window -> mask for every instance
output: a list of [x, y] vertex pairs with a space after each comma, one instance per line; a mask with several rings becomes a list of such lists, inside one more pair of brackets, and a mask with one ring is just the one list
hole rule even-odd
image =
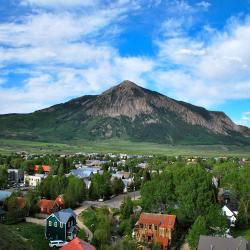
[[52, 226], [52, 222], [50, 220], [49, 222], [49, 226]]
[[152, 229], [152, 225], [149, 225], [149, 229]]
[[63, 228], [63, 223], [60, 223], [60, 227]]
[[143, 224], [140, 224], [140, 227], [143, 228]]
[[157, 225], [154, 226], [155, 230], [157, 230]]
[[57, 227], [57, 222], [54, 222], [54, 227]]

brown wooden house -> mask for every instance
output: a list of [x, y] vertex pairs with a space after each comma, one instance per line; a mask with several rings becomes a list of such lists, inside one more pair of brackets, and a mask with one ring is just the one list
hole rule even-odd
[[176, 220], [176, 216], [174, 215], [159, 214], [147, 213], [141, 213], [140, 217], [135, 226], [134, 232], [136, 240], [139, 242], [150, 243], [156, 243], [160, 244], [163, 250], [166, 250], [172, 238], [172, 234], [175, 228]]

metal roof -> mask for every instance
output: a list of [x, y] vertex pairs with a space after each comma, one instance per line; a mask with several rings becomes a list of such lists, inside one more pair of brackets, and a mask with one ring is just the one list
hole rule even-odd
[[73, 216], [75, 219], [76, 217], [76, 216], [74, 212], [71, 208], [67, 208], [69, 209], [64, 209], [60, 211], [54, 213], [54, 217], [55, 215], [59, 221], [65, 224], [68, 222], [69, 218]]
[[249, 242], [245, 240], [245, 239], [241, 237], [235, 238], [226, 238], [220, 237], [204, 236], [200, 236], [198, 247], [198, 250], [242, 250], [248, 250], [249, 244]]

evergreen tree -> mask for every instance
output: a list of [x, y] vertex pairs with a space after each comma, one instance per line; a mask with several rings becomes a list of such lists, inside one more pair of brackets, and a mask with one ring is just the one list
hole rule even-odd
[[186, 239], [188, 243], [190, 248], [194, 250], [195, 249], [197, 248], [199, 240], [200, 235], [206, 235], [208, 232], [206, 225], [206, 221], [204, 217], [202, 216], [198, 216], [194, 223], [189, 231], [187, 236]]

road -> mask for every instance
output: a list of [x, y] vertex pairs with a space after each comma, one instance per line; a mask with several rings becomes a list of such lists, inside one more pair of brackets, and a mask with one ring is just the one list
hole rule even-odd
[[82, 205], [74, 210], [74, 211], [77, 217], [77, 224], [80, 229], [83, 229], [88, 237], [88, 240], [91, 241], [93, 237], [93, 233], [86, 227], [80, 219], [79, 216], [82, 212], [91, 206], [102, 207], [102, 206], [106, 206], [110, 208], [120, 208], [121, 204], [125, 197], [130, 196], [131, 198], [136, 200], [140, 198], [140, 191], [137, 191], [129, 193], [125, 194], [122, 194], [114, 197], [109, 200], [103, 201], [104, 202], [96, 201], [85, 201], [81, 204]]
[[[82, 212], [91, 206], [102, 207], [102, 206], [106, 206], [109, 208], [120, 208], [122, 202], [126, 196], [131, 196], [132, 200], [136, 200], [140, 198], [140, 191], [130, 192], [132, 193], [122, 194], [114, 197], [109, 200], [103, 201], [104, 202], [96, 201], [84, 201], [78, 208], [74, 209], [75, 215], [76, 213], [76, 218], [77, 224], [79, 228], [84, 230], [87, 236], [90, 243], [93, 237], [93, 234], [86, 225], [84, 225], [79, 216]], [[37, 225], [45, 226], [45, 219], [39, 219], [31, 217], [26, 217], [26, 221], [32, 223], [39, 224]]]

